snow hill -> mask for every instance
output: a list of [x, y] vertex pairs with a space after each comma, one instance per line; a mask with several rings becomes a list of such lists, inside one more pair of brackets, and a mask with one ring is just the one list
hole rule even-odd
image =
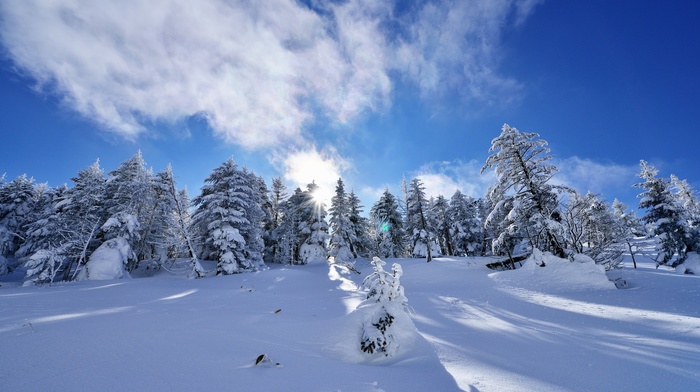
[[359, 275], [325, 262], [295, 267], [275, 265], [262, 272], [192, 280], [172, 269], [148, 276], [142, 271], [126, 279], [107, 281], [82, 281], [35, 287], [20, 287], [16, 281], [0, 282], [0, 390], [5, 391], [345, 391], [700, 391], [700, 277], [657, 268], [651, 260], [637, 255], [638, 269], [634, 270], [629, 262], [611, 278], [623, 277], [629, 287], [617, 290], [601, 271], [586, 263], [559, 264], [549, 259], [545, 268], [539, 267], [540, 260], [529, 260], [517, 271], [494, 272], [485, 267], [491, 258], [438, 258], [429, 264], [423, 259], [387, 259], [387, 265], [398, 261], [405, 271], [401, 281], [413, 310], [412, 325], [403, 330], [397, 355], [391, 358], [369, 356], [359, 351], [360, 323], [355, 310], [365, 296], [356, 288], [372, 270], [367, 260], [357, 261]]

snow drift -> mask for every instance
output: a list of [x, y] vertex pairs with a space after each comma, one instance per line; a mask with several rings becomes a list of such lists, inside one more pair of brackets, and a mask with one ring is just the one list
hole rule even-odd
[[522, 267], [515, 270], [497, 272], [489, 275], [495, 280], [504, 285], [531, 289], [535, 288], [546, 291], [578, 291], [615, 289], [615, 284], [609, 280], [602, 265], [598, 265], [588, 256], [581, 254], [573, 255], [573, 261], [557, 257], [548, 252], [542, 252], [535, 248], [531, 256], [523, 262]]

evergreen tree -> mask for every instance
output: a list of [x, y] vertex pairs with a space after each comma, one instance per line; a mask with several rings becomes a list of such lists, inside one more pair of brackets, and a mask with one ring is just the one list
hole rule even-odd
[[106, 183], [104, 206], [108, 216], [102, 228], [104, 241], [120, 237], [125, 239], [136, 256], [127, 266], [127, 272], [137, 268], [140, 260], [153, 258], [154, 251], [150, 244], [155, 241], [150, 238], [153, 233], [150, 227], [155, 219], [155, 195], [152, 183], [152, 172], [146, 168], [146, 164], [139, 149], [135, 155], [120, 164], [118, 168], [109, 173]]
[[370, 354], [381, 354], [385, 356], [391, 356], [396, 352], [400, 344], [394, 332], [399, 324], [410, 323], [410, 318], [404, 313], [409, 313], [411, 309], [404, 294], [404, 288], [400, 283], [400, 279], [403, 273], [401, 266], [397, 263], [393, 263], [391, 274], [382, 268], [386, 263], [378, 257], [374, 257], [372, 263], [375, 271], [364, 279], [362, 286], [368, 293], [365, 301], [358, 309], [366, 315], [362, 328], [362, 334], [359, 348], [364, 352]]
[[24, 242], [27, 235], [26, 231], [29, 224], [34, 218], [37, 196], [33, 178], [28, 178], [23, 174], [12, 181], [3, 185], [0, 189], [0, 257], [6, 258], [14, 256], [15, 253]]
[[693, 250], [692, 242], [688, 241], [690, 236], [683, 222], [683, 211], [676, 201], [671, 191], [671, 185], [669, 180], [657, 177], [658, 169], [641, 159], [640, 164], [641, 172], [637, 175], [644, 181], [634, 185], [645, 190], [639, 196], [639, 208], [647, 210], [641, 220], [651, 227], [652, 234], [658, 237], [660, 242], [660, 259], [656, 263], [663, 264], [668, 264], [674, 267], [680, 264], [685, 260], [687, 253]]
[[505, 247], [505, 241], [524, 234], [532, 246], [547, 250], [560, 257], [566, 257], [561, 236], [560, 216], [558, 210], [559, 204], [556, 190], [561, 188], [548, 183], [557, 170], [555, 166], [547, 163], [551, 158], [546, 140], [538, 139], [539, 135], [535, 133], [522, 133], [504, 123], [501, 134], [493, 140], [489, 152], [491, 153], [481, 171], [494, 168], [498, 181], [490, 188], [488, 193], [495, 211], [508, 219], [508, 224], [500, 229], [497, 246]]
[[453, 195], [450, 200], [447, 212], [449, 219], [449, 226], [450, 240], [452, 244], [453, 254], [458, 255], [466, 255], [473, 256], [480, 252], [483, 244], [483, 239], [482, 226], [478, 214], [478, 204], [476, 200], [463, 194], [458, 189]]
[[686, 180], [681, 180], [676, 176], [672, 174], [670, 177], [671, 189], [675, 199], [676, 204], [680, 207], [682, 215], [681, 219], [681, 223], [684, 227], [686, 234], [686, 243], [691, 244], [692, 250], [697, 250], [700, 246], [700, 203], [694, 190]]
[[356, 258], [356, 254], [352, 246], [356, 243], [355, 233], [352, 222], [350, 220], [350, 208], [347, 194], [346, 194], [343, 181], [339, 178], [337, 182], [335, 193], [331, 200], [329, 224], [330, 230], [329, 251], [329, 255], [334, 258], [336, 262], [343, 262]]
[[300, 188], [296, 188], [292, 196], [287, 199], [282, 206], [280, 214], [280, 221], [278, 227], [274, 230], [273, 235], [275, 239], [276, 247], [273, 260], [278, 263], [295, 265], [301, 263], [299, 256], [299, 249], [305, 238], [303, 232], [306, 220], [302, 214], [307, 210], [303, 209], [303, 204], [308, 201], [304, 193]]
[[351, 230], [353, 234], [350, 245], [353, 252], [354, 257], [366, 257], [368, 253], [369, 248], [368, 225], [367, 218], [362, 216], [362, 206], [359, 199], [352, 190], [348, 196], [349, 214], [349, 219], [351, 226]]
[[[74, 184], [68, 191], [57, 207], [64, 210], [63, 230], [68, 244], [67, 251], [68, 258], [63, 280], [74, 279], [82, 266], [86, 263], [90, 255], [100, 244], [101, 228], [107, 218], [105, 211], [106, 187], [105, 173], [99, 164], [99, 159], [90, 166], [78, 172], [77, 176], [71, 179]], [[71, 277], [70, 275], [74, 262], [76, 266]]]
[[428, 211], [428, 203], [425, 196], [425, 189], [419, 178], [413, 178], [408, 188], [406, 229], [410, 238], [411, 254], [415, 257], [426, 257], [428, 263], [432, 260], [433, 251], [431, 242], [434, 240], [435, 236], [429, 228], [426, 216]]
[[373, 227], [375, 253], [380, 257], [387, 258], [394, 258], [401, 257], [405, 254], [404, 241], [403, 221], [396, 198], [391, 194], [387, 188], [379, 199], [372, 207], [370, 211], [371, 227]]
[[300, 261], [303, 265], [315, 261], [326, 261], [328, 257], [327, 243], [328, 239], [328, 225], [326, 221], [326, 214], [325, 205], [315, 196], [319, 186], [313, 182], [307, 185], [307, 189], [304, 193], [303, 201], [301, 205], [302, 212], [301, 216], [303, 220], [300, 223], [300, 232], [306, 237], [300, 247], [299, 252]]
[[59, 202], [64, 196], [67, 191], [66, 185], [53, 189], [46, 189], [36, 206], [41, 210], [33, 221], [27, 225], [26, 240], [15, 254], [27, 269], [25, 275], [25, 285], [50, 283], [54, 282], [60, 271], [65, 268], [66, 256], [66, 244], [64, 233], [63, 215]]
[[451, 229], [454, 225], [453, 218], [449, 212], [449, 204], [443, 195], [439, 195], [434, 201], [430, 203], [431, 207], [430, 212], [430, 226], [436, 235], [436, 240], [440, 247], [442, 254], [452, 256], [454, 253], [453, 243]]
[[283, 221], [285, 204], [288, 196], [286, 192], [286, 187], [280, 177], [273, 178], [272, 185], [270, 190], [268, 219], [264, 225], [265, 235], [264, 233], [265, 247], [264, 257], [266, 262], [281, 262], [280, 255], [282, 251], [281, 247], [282, 241], [280, 227]]
[[259, 270], [263, 266], [260, 252], [262, 248], [260, 235], [262, 215], [259, 203], [258, 189], [250, 173], [239, 170], [232, 157], [212, 172], [206, 180], [200, 195], [192, 200], [196, 210], [192, 217], [192, 223], [198, 233], [202, 254], [206, 257], [217, 261], [217, 275]]

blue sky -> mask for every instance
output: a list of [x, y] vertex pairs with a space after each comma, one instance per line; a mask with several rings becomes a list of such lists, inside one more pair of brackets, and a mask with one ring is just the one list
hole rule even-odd
[[0, 3], [0, 121], [2, 128], [0, 170], [9, 180], [23, 173], [56, 187], [99, 158], [107, 172], [139, 150], [156, 172], [171, 162], [178, 181], [194, 196], [211, 170], [230, 157], [268, 179], [282, 175], [290, 189], [314, 180], [330, 194], [339, 175], [361, 197], [367, 210], [386, 186], [398, 195], [400, 179], [421, 176], [429, 193], [450, 196], [456, 188], [475, 197], [482, 195], [494, 178], [479, 175], [492, 140], [505, 122], [525, 132], [537, 132], [548, 142], [560, 171], [557, 180], [584, 192], [590, 189], [610, 201], [617, 196], [634, 208], [639, 159], [655, 164], [663, 176], [674, 174], [700, 188], [697, 125], [700, 121], [700, 44], [699, 5], [688, 1], [507, 1], [503, 0], [380, 2], [353, 0], [334, 2], [272, 0], [249, 5], [219, 0], [142, 2], [81, 1], [58, 5], [43, 1], [26, 0]]

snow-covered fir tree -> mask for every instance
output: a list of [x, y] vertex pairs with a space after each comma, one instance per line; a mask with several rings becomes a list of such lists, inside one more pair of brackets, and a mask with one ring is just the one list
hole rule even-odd
[[372, 231], [373, 252], [380, 257], [385, 258], [392, 258], [401, 257], [405, 255], [403, 222], [397, 200], [386, 188], [379, 200], [373, 205], [370, 211], [370, 224]]
[[348, 197], [346, 193], [343, 181], [339, 178], [336, 185], [335, 194], [331, 200], [331, 206], [329, 210], [329, 226], [330, 230], [329, 251], [329, 256], [334, 258], [335, 262], [346, 262], [358, 257], [352, 246], [357, 242], [355, 237], [356, 233], [350, 220], [350, 209]]
[[437, 252], [434, 245], [435, 235], [428, 226], [427, 214], [429, 210], [429, 204], [425, 195], [425, 189], [422, 182], [417, 178], [413, 178], [408, 186], [407, 207], [407, 216], [405, 228], [410, 239], [411, 253], [413, 257], [425, 257], [429, 263]]
[[47, 188], [45, 192], [41, 192], [37, 206], [41, 210], [27, 227], [25, 240], [21, 247], [17, 250], [16, 255], [26, 268], [25, 279], [25, 285], [52, 283], [57, 279], [59, 272], [65, 268], [67, 243], [64, 234], [65, 225], [63, 212], [59, 203], [68, 191], [66, 185], [52, 189]]
[[71, 179], [74, 184], [67, 192], [65, 198], [56, 206], [64, 213], [63, 228], [65, 240], [68, 244], [67, 251], [67, 265], [63, 279], [68, 280], [74, 278], [79, 270], [87, 261], [91, 253], [100, 245], [101, 227], [108, 217], [105, 210], [106, 188], [106, 178], [98, 160], [89, 167], [78, 172], [77, 176]]
[[450, 200], [447, 213], [449, 220], [449, 228], [450, 238], [452, 245], [453, 254], [474, 256], [481, 252], [483, 241], [483, 232], [481, 222], [478, 216], [478, 201], [469, 196], [465, 195], [457, 189]]
[[363, 207], [360, 203], [360, 200], [352, 190], [348, 195], [349, 215], [349, 219], [351, 226], [351, 230], [354, 234], [354, 236], [351, 240], [351, 247], [356, 257], [366, 257], [370, 248], [370, 239], [368, 233], [368, 219], [362, 215]]
[[300, 222], [300, 232], [306, 237], [299, 249], [299, 259], [302, 265], [307, 263], [317, 261], [326, 261], [328, 257], [327, 243], [329, 238], [328, 231], [328, 225], [326, 221], [326, 217], [327, 213], [323, 202], [319, 200], [317, 195], [318, 185], [313, 182], [307, 185], [307, 189], [304, 193], [304, 200], [301, 206], [304, 221]]
[[26, 229], [35, 217], [35, 207], [36, 199], [35, 184], [33, 178], [29, 178], [24, 174], [7, 183], [2, 183], [0, 190], [0, 257], [7, 258], [11, 257], [23, 243], [26, 237]]
[[682, 180], [672, 174], [670, 177], [671, 189], [676, 201], [682, 212], [681, 223], [685, 228], [688, 243], [692, 244], [693, 251], [697, 251], [700, 247], [700, 202], [695, 191], [686, 180]]
[[641, 159], [639, 177], [644, 181], [634, 185], [644, 190], [638, 196], [639, 200], [639, 208], [647, 211], [641, 221], [650, 226], [652, 234], [658, 237], [660, 244], [659, 264], [667, 264], [674, 267], [684, 262], [688, 252], [693, 251], [693, 243], [688, 239], [693, 237], [687, 231], [687, 226], [683, 223], [684, 212], [671, 191], [671, 185], [668, 179], [657, 177], [658, 169]]
[[153, 258], [152, 240], [150, 237], [152, 233], [150, 227], [155, 217], [155, 195], [152, 183], [152, 173], [147, 167], [140, 150], [134, 156], [121, 163], [118, 168], [109, 173], [106, 183], [104, 206], [107, 213], [107, 219], [101, 229], [104, 233], [104, 241], [119, 237], [124, 238], [136, 256], [127, 265], [128, 272], [136, 268], [140, 260]]
[[429, 217], [430, 225], [436, 236], [436, 240], [440, 247], [440, 253], [442, 254], [451, 256], [455, 254], [453, 246], [454, 242], [452, 238], [452, 234], [450, 228], [454, 226], [453, 217], [449, 212], [449, 204], [445, 197], [440, 194], [437, 198], [433, 199], [430, 205]]
[[192, 200], [196, 209], [192, 217], [192, 224], [197, 232], [202, 256], [217, 261], [217, 276], [257, 270], [263, 267], [262, 256], [262, 242], [261, 235], [262, 215], [257, 185], [251, 174], [238, 168], [234, 160], [230, 158], [212, 172], [206, 179], [200, 195]]
[[489, 169], [494, 169], [498, 181], [488, 190], [488, 196], [494, 208], [492, 213], [501, 214], [510, 222], [502, 228], [496, 241], [500, 241], [499, 248], [507, 245], [503, 242], [523, 234], [532, 246], [551, 252], [560, 257], [566, 257], [561, 229], [557, 191], [562, 188], [549, 184], [550, 179], [558, 171], [555, 166], [547, 163], [551, 158], [546, 141], [540, 139], [537, 133], [521, 133], [517, 129], [504, 124], [501, 135], [491, 141], [490, 154], [481, 170], [482, 173]]

